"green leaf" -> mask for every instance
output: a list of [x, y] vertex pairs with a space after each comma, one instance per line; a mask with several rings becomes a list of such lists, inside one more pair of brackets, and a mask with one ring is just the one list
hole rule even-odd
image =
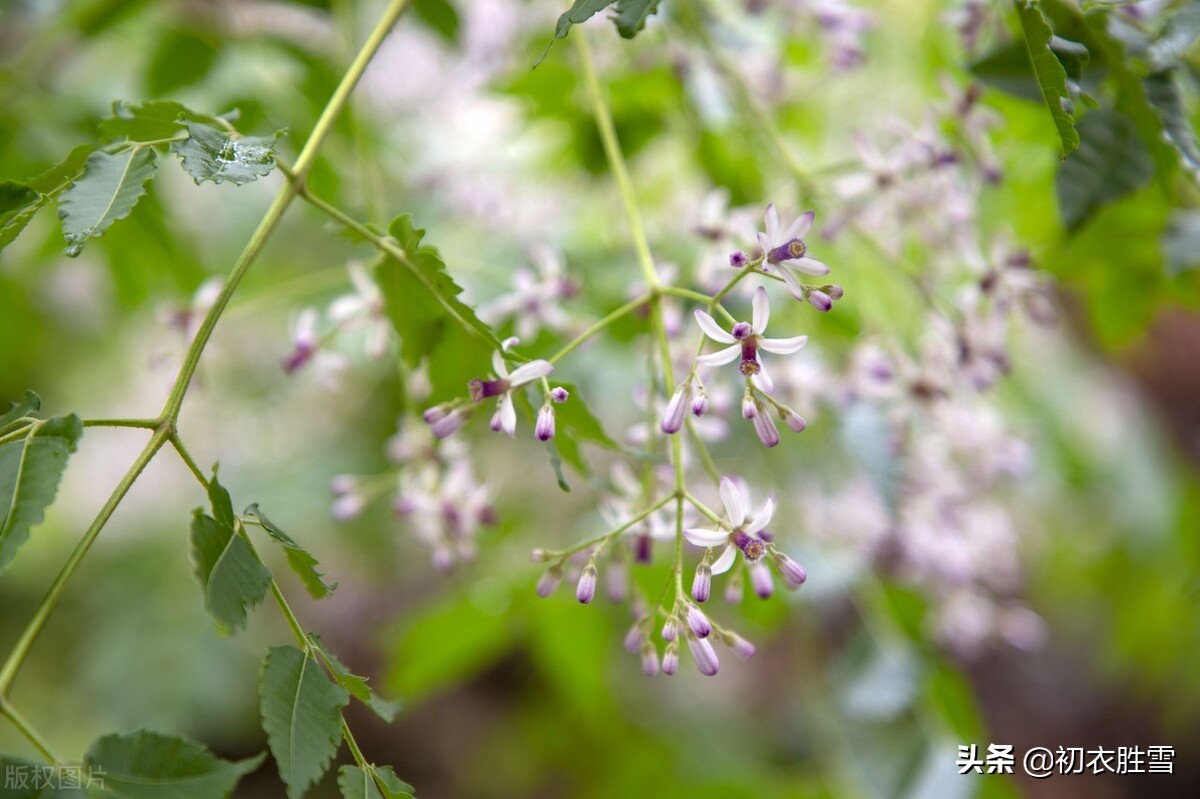
[[1079, 152], [1062, 164], [1056, 177], [1056, 187], [1064, 222], [1070, 231], [1076, 231], [1102, 206], [1118, 199], [1147, 183], [1153, 175], [1154, 166], [1139, 137], [1132, 121], [1124, 115], [1109, 110], [1092, 111], [1080, 121], [1079, 129], [1082, 141]]
[[[10, 424], [8, 434], [16, 437], [0, 445], [0, 571], [12, 560], [17, 549], [27, 540], [30, 529], [43, 521], [45, 510], [53, 501], [69, 456], [74, 451], [83, 432], [82, 423], [76, 415], [31, 422], [24, 431]], [[26, 400], [4, 415], [3, 419], [14, 421], [37, 407], [36, 395], [27, 394]]]
[[242, 761], [230, 762], [215, 757], [203, 745], [181, 738], [142, 730], [136, 732], [103, 736], [93, 743], [84, 758], [85, 768], [102, 774], [103, 795], [117, 799], [222, 799], [229, 795], [242, 777], [256, 770], [264, 760], [265, 753]]
[[447, 0], [413, 0], [412, 8], [418, 18], [447, 41], [453, 43], [457, 41], [460, 25], [460, 19], [457, 11], [452, 3]]
[[137, 142], [157, 142], [174, 137], [182, 132], [184, 122], [188, 120], [211, 124], [219, 124], [218, 119], [210, 115], [196, 112], [177, 102], [171, 101], [150, 101], [135, 103], [113, 102], [112, 115], [99, 123], [100, 137], [106, 141], [122, 139]]
[[[356, 766], [346, 765], [339, 769], [338, 784], [344, 799], [412, 799], [414, 788], [398, 779], [390, 767], [368, 766], [368, 771]], [[386, 787], [386, 791], [381, 794], [375, 778], [377, 775]]]
[[8, 755], [0, 755], [0, 777], [4, 792], [0, 795], [7, 799], [88, 799], [87, 794], [82, 788], [65, 787], [73, 782], [86, 784], [86, 773], [81, 779], [74, 775], [67, 775], [56, 771], [54, 767], [41, 763], [37, 763]]
[[536, 67], [544, 60], [555, 40], [564, 39], [572, 26], [586, 21], [600, 11], [613, 4], [617, 0], [574, 0], [572, 6], [558, 18], [554, 37], [533, 66]]
[[237, 185], [243, 185], [271, 173], [275, 167], [275, 145], [283, 132], [279, 131], [272, 137], [239, 137], [199, 122], [183, 121], [189, 133], [188, 139], [171, 143], [171, 149], [181, 160], [183, 168], [192, 175], [197, 185], [207, 180], [218, 184], [227, 180]]
[[1174, 69], [1152, 74], [1143, 80], [1147, 99], [1161, 120], [1165, 137], [1176, 150], [1188, 171], [1195, 177], [1200, 175], [1200, 147], [1197, 143], [1196, 134], [1187, 112]]
[[401, 706], [399, 702], [383, 700], [377, 697], [370, 688], [366, 678], [354, 674], [325, 647], [319, 636], [310, 633], [309, 638], [326, 663], [333, 675], [336, 682], [357, 700], [368, 707], [387, 723], [393, 721]]
[[261, 684], [261, 708], [264, 728], [281, 777], [286, 784], [289, 799], [299, 799], [327, 770], [341, 742], [341, 711], [350, 700], [347, 692], [327, 678], [316, 659], [310, 654], [290, 646], [277, 646], [270, 649], [264, 662]]
[[0, 184], [0, 250], [12, 243], [20, 234], [38, 211], [53, 197], [57, 195], [82, 169], [85, 161], [95, 148], [90, 145], [80, 145], [73, 149], [65, 160], [23, 184], [10, 181]]
[[463, 291], [449, 273], [436, 248], [421, 245], [425, 230], [413, 227], [410, 215], [395, 218], [389, 228], [389, 234], [407, 255], [403, 263], [385, 254], [377, 263], [373, 274], [384, 296], [388, 314], [401, 340], [401, 357], [413, 368], [426, 358], [437, 358], [436, 366], [430, 370], [433, 387], [433, 401], [465, 393], [465, 381], [460, 379], [465, 373], [468, 378], [481, 375], [493, 350], [501, 349], [501, 343], [493, 330], [478, 318], [474, 310], [457, 298]]
[[206, 491], [213, 513], [214, 518], [220, 523], [232, 529], [236, 527], [236, 522], [231, 498], [227, 490], [218, 481], [218, 465], [214, 464], [212, 468], [212, 476], [208, 482]]
[[1058, 132], [1061, 143], [1060, 157], [1064, 158], [1079, 146], [1080, 138], [1076, 130], [1072, 116], [1070, 96], [1066, 85], [1067, 75], [1062, 64], [1052, 50], [1050, 45], [1054, 35], [1043, 15], [1039, 4], [1033, 0], [1013, 0], [1024, 33], [1026, 46], [1035, 76], [1045, 103], [1051, 114]]
[[631, 39], [644, 28], [647, 18], [655, 14], [660, 0], [617, 0], [614, 21], [619, 33], [623, 38]]
[[318, 563], [317, 559], [263, 515], [255, 503], [245, 509], [243, 515], [256, 519], [272, 538], [283, 546], [288, 564], [300, 578], [309, 594], [318, 600], [329, 597], [337, 587], [335, 583], [327, 583], [324, 579], [324, 574], [315, 570]]
[[556, 421], [556, 436], [547, 444], [560, 489], [570, 491], [562, 474], [560, 456], [586, 478], [591, 473], [581, 451], [580, 441], [588, 441], [612, 450], [619, 450], [620, 446], [605, 431], [602, 424], [584, 401], [582, 392], [573, 384], [555, 380], [554, 384], [566, 388], [570, 395], [565, 403], [554, 405]]
[[37, 412], [41, 406], [40, 396], [31, 391], [26, 391], [25, 397], [19, 402], [10, 404], [9, 410], [0, 415], [0, 433], [4, 432], [16, 421]]
[[88, 160], [83, 174], [60, 197], [58, 211], [67, 245], [66, 254], [73, 257], [79, 254], [88, 238], [101, 236], [115, 221], [126, 217], [146, 190], [145, 185], [156, 174], [156, 153], [151, 147], [135, 147], [115, 155], [100, 151], [92, 153]]
[[196, 509], [193, 513], [190, 531], [190, 540], [196, 575], [204, 592], [206, 608], [216, 623], [225, 631], [232, 632], [246, 625], [247, 611], [263, 601], [271, 582], [271, 574], [257, 558], [250, 546], [232, 527], [217, 520]]
[[[219, 49], [205, 37], [193, 31], [183, 30], [168, 30], [158, 41], [146, 67], [145, 82], [148, 93], [153, 96], [167, 95], [202, 81], [211, 71], [216, 62]], [[219, 37], [212, 38], [219, 42]]]

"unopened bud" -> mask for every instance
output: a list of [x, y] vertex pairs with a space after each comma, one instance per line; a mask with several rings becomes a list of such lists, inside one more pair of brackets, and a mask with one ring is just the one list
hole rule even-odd
[[711, 591], [712, 575], [712, 570], [708, 563], [701, 562], [697, 567], [692, 587], [692, 595], [695, 601], [703, 603], [709, 599]]
[[807, 578], [806, 571], [795, 561], [787, 555], [776, 551], [773, 555], [773, 560], [782, 577], [789, 588], [796, 589], [803, 585]]
[[675, 434], [682, 429], [691, 391], [691, 383], [687, 382], [678, 386], [668, 403], [661, 422], [661, 430], [667, 434]]
[[539, 597], [543, 598], [547, 598], [555, 593], [561, 581], [563, 575], [561, 566], [556, 565], [547, 570], [542, 576], [537, 584], [536, 591]]
[[797, 433], [802, 432], [807, 428], [807, 423], [805, 419], [789, 407], [785, 406], [780, 408], [780, 417], [788, 428]]
[[827, 312], [833, 307], [833, 300], [830, 295], [818, 289], [808, 290], [805, 298], [812, 307], [822, 312]]
[[709, 410], [709, 399], [706, 391], [702, 390], [692, 399], [691, 410], [694, 416], [701, 417]]
[[758, 413], [753, 418], [754, 428], [762, 444], [768, 448], [776, 446], [780, 443], [780, 437], [777, 428], [773, 419], [769, 413]]
[[543, 405], [539, 412], [535, 427], [535, 435], [539, 441], [548, 441], [554, 437], [555, 433], [555, 413], [552, 405]]
[[649, 677], [655, 676], [658, 672], [659, 668], [659, 663], [656, 648], [648, 642], [642, 647], [642, 665], [645, 675]]
[[739, 250], [729, 254], [729, 263], [731, 267], [739, 269], [743, 268], [749, 263], [749, 258], [745, 252]]
[[679, 622], [676, 616], [671, 616], [665, 621], [662, 631], [662, 638], [666, 641], [671, 642], [677, 639], [679, 632]]
[[688, 625], [692, 632], [696, 637], [703, 638], [707, 637], [712, 631], [712, 625], [703, 612], [695, 605], [689, 604], [687, 610], [687, 619]]
[[673, 676], [677, 671], [679, 663], [678, 641], [673, 641], [667, 645], [664, 653], [661, 666], [663, 673], [669, 676]]
[[569, 397], [569, 392], [563, 387], [559, 386], [552, 389], [550, 393], [550, 397], [553, 402], [559, 404], [566, 402]]
[[715, 676], [719, 669], [719, 659], [709, 639], [689, 636], [687, 642], [693, 658], [701, 674], [708, 676]]
[[596, 568], [593, 564], [588, 564], [583, 571], [577, 585], [576, 597], [579, 602], [583, 604], [588, 604], [593, 600], [595, 593], [598, 573]]
[[744, 659], [750, 659], [756, 652], [756, 647], [747, 640], [736, 633], [727, 630], [723, 635], [722, 639], [724, 644], [729, 647], [740, 657]]
[[750, 565], [751, 581], [755, 592], [758, 597], [762, 599], [766, 599], [772, 596], [774, 588], [774, 583], [770, 572], [764, 561], [760, 560]]
[[826, 284], [821, 287], [821, 291], [827, 294], [832, 300], [836, 301], [842, 299], [844, 295], [844, 288], [837, 284]]

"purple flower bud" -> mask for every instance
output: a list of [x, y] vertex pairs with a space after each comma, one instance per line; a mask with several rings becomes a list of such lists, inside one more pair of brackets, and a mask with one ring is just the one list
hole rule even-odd
[[795, 561], [785, 554], [776, 551], [773, 555], [773, 560], [776, 566], [788, 587], [794, 590], [803, 585], [807, 578], [805, 570]]
[[636, 537], [634, 543], [634, 554], [635, 562], [640, 563], [649, 563], [651, 559], [651, 544], [652, 540], [649, 534], [641, 534]]
[[594, 565], [589, 564], [583, 571], [577, 585], [576, 597], [579, 602], [583, 604], [588, 604], [593, 600], [596, 588], [598, 572]]
[[806, 420], [789, 407], [780, 408], [780, 414], [782, 419], [789, 429], [797, 433], [802, 432], [807, 428], [807, 424]]
[[553, 402], [560, 404], [566, 402], [569, 397], [569, 393], [564, 387], [559, 386], [552, 389], [550, 393], [550, 397]]
[[733, 650], [735, 654], [744, 659], [750, 659], [756, 652], [756, 647], [747, 640], [736, 633], [728, 631], [723, 634], [723, 642]]
[[754, 419], [757, 415], [757, 404], [748, 390], [742, 399], [741, 412], [744, 419]]
[[281, 363], [281, 367], [285, 373], [289, 375], [293, 373], [308, 362], [316, 352], [316, 345], [301, 342], [297, 342], [293, 350]]
[[613, 602], [619, 603], [624, 601], [627, 595], [627, 590], [628, 586], [626, 570], [620, 566], [615, 566], [606, 570], [606, 592], [609, 599]]
[[769, 413], [758, 413], [753, 418], [755, 430], [762, 444], [767, 447], [774, 447], [780, 443], [780, 438], [779, 433], [774, 421]]
[[338, 498], [334, 503], [332, 509], [332, 515], [335, 520], [340, 521], [347, 521], [354, 518], [359, 515], [364, 508], [366, 503], [365, 498], [358, 494], [354, 493], [349, 493]]
[[719, 669], [719, 659], [710, 641], [706, 638], [700, 638], [689, 636], [687, 641], [693, 658], [701, 674], [708, 676], [715, 676]]
[[444, 403], [426, 409], [423, 413], [423, 420], [428, 424], [432, 425], [446, 416], [449, 412], [448, 404]]
[[656, 648], [648, 642], [642, 647], [642, 665], [645, 675], [649, 677], [655, 676], [658, 672], [659, 668], [659, 663]]
[[753, 332], [752, 326], [746, 322], [738, 322], [731, 328], [731, 335], [736, 339], [740, 341], [747, 339]]
[[635, 622], [628, 632], [624, 640], [624, 648], [631, 653], [637, 653], [646, 640], [646, 636], [645, 632], [647, 619], [643, 618]]
[[727, 603], [734, 604], [740, 604], [743, 598], [743, 582], [741, 573], [740, 572], [733, 575], [726, 583], [724, 594], [724, 598]]
[[706, 638], [712, 631], [712, 625], [703, 612], [695, 604], [689, 604], [687, 610], [687, 622], [693, 634], [700, 638]]
[[739, 269], [743, 268], [749, 263], [749, 258], [745, 252], [739, 250], [729, 254], [729, 263], [731, 267]]
[[833, 299], [826, 293], [818, 289], [814, 289], [806, 292], [806, 299], [812, 307], [822, 312], [827, 312], [833, 307]]
[[770, 571], [764, 562], [761, 560], [750, 565], [751, 581], [755, 592], [758, 597], [765, 600], [773, 595], [774, 585]]
[[678, 387], [668, 403], [661, 422], [661, 430], [667, 434], [675, 434], [682, 429], [692, 386], [690, 382], [686, 382]]
[[539, 580], [536, 589], [537, 595], [542, 598], [547, 598], [555, 593], [562, 579], [562, 571], [561, 567], [556, 565], [547, 570]]
[[439, 419], [431, 425], [431, 431], [436, 438], [442, 439], [448, 437], [461, 428], [467, 418], [467, 414], [460, 410], [456, 410]]
[[543, 405], [539, 412], [535, 427], [535, 435], [539, 441], [548, 441], [554, 437], [555, 433], [555, 413], [552, 405]]
[[695, 396], [692, 401], [691, 408], [693, 414], [698, 417], [703, 416], [709, 409], [709, 399], [707, 393], [703, 390]]
[[677, 671], [679, 663], [679, 655], [677, 642], [671, 642], [665, 649], [661, 667], [663, 673], [669, 676], [673, 676]]
[[701, 562], [697, 567], [692, 587], [692, 595], [695, 601], [703, 603], [709, 599], [711, 593], [712, 573], [711, 567], [706, 563]]
[[842, 299], [844, 295], [844, 289], [840, 285], [834, 284], [826, 284], [821, 287], [821, 291], [829, 295], [835, 301]]
[[353, 475], [342, 474], [332, 477], [330, 485], [331, 491], [335, 497], [339, 497], [349, 494], [356, 489], [357, 481]]
[[679, 632], [679, 622], [676, 616], [671, 616], [665, 621], [662, 631], [662, 638], [666, 641], [671, 642], [677, 639]]

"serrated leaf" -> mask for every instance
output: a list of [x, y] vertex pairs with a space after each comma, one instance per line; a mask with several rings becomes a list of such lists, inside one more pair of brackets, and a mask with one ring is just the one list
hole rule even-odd
[[1164, 135], [1178, 153], [1187, 170], [1195, 177], [1200, 174], [1200, 147], [1197, 143], [1196, 134], [1184, 104], [1183, 97], [1176, 79], [1175, 70], [1168, 70], [1147, 76], [1143, 81], [1148, 101], [1157, 113], [1162, 123]]
[[212, 468], [212, 476], [207, 483], [206, 491], [214, 517], [218, 522], [232, 529], [236, 527], [236, 522], [231, 498], [227, 490], [218, 481], [218, 465], [214, 464]]
[[245, 509], [243, 515], [256, 519], [272, 538], [284, 547], [286, 558], [290, 567], [300, 578], [309, 594], [318, 600], [329, 597], [337, 587], [336, 583], [327, 583], [324, 579], [324, 574], [315, 570], [319, 563], [317, 559], [263, 515], [255, 503]]
[[[369, 766], [369, 771], [356, 766], [346, 765], [339, 769], [338, 785], [344, 799], [412, 799], [414, 788], [398, 779], [390, 767]], [[375, 775], [385, 786], [385, 791], [381, 794]]]
[[554, 37], [534, 64], [535, 69], [544, 60], [555, 40], [564, 39], [573, 25], [580, 24], [586, 21], [600, 11], [613, 4], [617, 0], [574, 0], [572, 7], [558, 17]]
[[0, 433], [4, 432], [11, 425], [18, 420], [36, 413], [41, 407], [40, 397], [32, 391], [26, 391], [25, 397], [17, 403], [10, 403], [9, 409], [0, 416]]
[[393, 721], [401, 706], [399, 702], [383, 700], [376, 696], [370, 687], [366, 678], [354, 674], [325, 647], [319, 636], [310, 634], [309, 638], [327, 664], [336, 682], [357, 700], [368, 707], [387, 723]]
[[1062, 64], [1056, 56], [1050, 46], [1054, 35], [1042, 14], [1040, 4], [1032, 0], [1013, 0], [1024, 33], [1025, 43], [1036, 80], [1058, 131], [1061, 144], [1060, 157], [1064, 158], [1079, 146], [1080, 138], [1076, 130], [1072, 114], [1070, 95], [1066, 85], [1067, 75]]
[[501, 343], [493, 330], [478, 318], [474, 310], [459, 299], [462, 290], [449, 273], [436, 248], [422, 245], [424, 230], [413, 227], [410, 215], [396, 217], [389, 228], [389, 234], [406, 254], [403, 262], [386, 255], [377, 262], [373, 274], [384, 296], [387, 312], [401, 340], [401, 357], [413, 368], [426, 358], [431, 359], [430, 377], [433, 384], [432, 402], [465, 393], [465, 381], [459, 378], [480, 376], [486, 367], [492, 351], [501, 348]]
[[460, 25], [459, 15], [453, 4], [447, 0], [413, 0], [412, 9], [418, 18], [447, 41], [453, 43], [457, 41]]
[[1077, 153], [1062, 164], [1056, 177], [1056, 187], [1064, 222], [1070, 231], [1078, 230], [1099, 208], [1120, 198], [1147, 183], [1153, 175], [1154, 166], [1139, 137], [1132, 121], [1124, 115], [1109, 110], [1092, 111], [1082, 119], [1079, 126], [1082, 143]]
[[87, 793], [81, 788], [67, 787], [72, 783], [86, 782], [86, 777], [77, 780], [77, 775], [68, 775], [58, 771], [52, 766], [7, 755], [0, 754], [0, 775], [3, 779], [3, 791], [0, 795], [7, 799], [88, 799]]
[[229, 762], [215, 757], [201, 744], [185, 739], [144, 730], [131, 733], [107, 735], [97, 739], [84, 757], [84, 766], [104, 775], [96, 780], [102, 784], [102, 795], [116, 799], [223, 799], [229, 795], [242, 777], [256, 770], [264, 760], [266, 753], [238, 762]]
[[644, 28], [647, 18], [655, 14], [660, 0], [617, 0], [616, 7], [616, 13], [613, 19], [619, 33], [623, 38], [631, 39]]
[[309, 787], [324, 775], [341, 742], [341, 711], [349, 701], [348, 692], [328, 679], [313, 656], [290, 646], [276, 646], [269, 650], [262, 671], [261, 690], [263, 726], [281, 777], [286, 784], [289, 799], [299, 799]]
[[177, 102], [160, 100], [135, 103], [119, 101], [113, 103], [111, 116], [102, 120], [99, 124], [100, 138], [106, 141], [122, 139], [137, 142], [158, 142], [182, 134], [186, 120], [217, 125], [217, 118], [207, 114], [196, 112]]
[[[43, 521], [45, 510], [53, 501], [69, 456], [74, 451], [83, 432], [82, 423], [76, 415], [31, 423], [26, 431], [10, 429], [9, 434], [17, 433], [17, 437], [0, 445], [0, 571], [12, 560], [18, 548], [27, 540], [30, 529]], [[13, 416], [13, 422], [37, 405], [29, 405], [32, 395], [27, 395], [26, 400], [5, 415], [5, 419], [20, 411], [20, 416]]]
[[118, 154], [111, 154], [101, 151], [94, 152], [88, 159], [83, 173], [60, 197], [58, 211], [67, 245], [66, 254], [73, 257], [79, 254], [88, 238], [100, 236], [116, 221], [126, 217], [146, 190], [145, 184], [156, 174], [156, 152], [150, 147], [135, 147]]
[[283, 132], [279, 131], [272, 137], [239, 137], [199, 122], [184, 121], [189, 136], [186, 140], [173, 142], [170, 150], [181, 159], [182, 167], [191, 174], [197, 184], [207, 181], [218, 183], [229, 181], [237, 185], [243, 185], [270, 174], [276, 166], [274, 146]]
[[271, 582], [271, 574], [259, 561], [248, 543], [229, 526], [196, 509], [193, 513], [190, 531], [190, 541], [195, 573], [204, 592], [205, 606], [216, 623], [225, 631], [233, 632], [246, 625], [247, 611], [263, 601]]
[[87, 158], [96, 149], [90, 145], [79, 145], [63, 161], [22, 184], [10, 181], [0, 184], [0, 192], [4, 197], [0, 202], [0, 251], [16, 239], [40, 209], [68, 185], [71, 179], [79, 174]]

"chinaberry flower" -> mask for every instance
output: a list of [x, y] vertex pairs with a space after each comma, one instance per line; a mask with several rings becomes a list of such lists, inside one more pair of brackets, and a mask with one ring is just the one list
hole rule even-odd
[[767, 208], [764, 219], [766, 231], [758, 233], [758, 241], [763, 250], [765, 265], [776, 267], [792, 294], [799, 299], [804, 300], [805, 290], [796, 273], [813, 276], [826, 275], [831, 271], [826, 264], [807, 255], [808, 249], [803, 237], [811, 230], [815, 216], [813, 212], [807, 212], [794, 220], [789, 226], [781, 229], [777, 210], [772, 203]]
[[719, 493], [726, 512], [729, 530], [722, 526], [715, 530], [696, 528], [685, 529], [684, 534], [688, 541], [698, 546], [710, 548], [725, 545], [723, 552], [711, 566], [711, 574], [721, 574], [731, 569], [739, 549], [745, 556], [746, 560], [752, 563], [757, 562], [767, 550], [767, 542], [757, 535], [769, 524], [775, 509], [774, 500], [769, 498], [752, 518], [748, 518], [749, 499], [745, 491], [732, 479], [725, 477], [720, 480]]
[[795, 353], [807, 343], [808, 336], [798, 336], [785, 339], [771, 339], [763, 337], [770, 315], [769, 299], [765, 288], [760, 286], [755, 290], [752, 302], [752, 323], [739, 322], [729, 331], [723, 330], [708, 313], [698, 308], [695, 312], [696, 319], [706, 336], [715, 341], [729, 346], [719, 351], [698, 357], [697, 362], [707, 366], [724, 365], [741, 357], [739, 369], [757, 388], [768, 393], [773, 390], [774, 385], [761, 360], [760, 350], [783, 355]]
[[516, 423], [516, 413], [512, 397], [512, 392], [524, 385], [549, 375], [555, 367], [546, 360], [535, 360], [521, 365], [509, 373], [502, 352], [497, 350], [493, 355], [493, 367], [497, 377], [488, 380], [480, 379], [471, 380], [469, 387], [471, 400], [477, 403], [491, 397], [498, 397], [497, 409], [491, 420], [491, 429], [498, 432], [502, 430], [511, 437], [515, 435]]

